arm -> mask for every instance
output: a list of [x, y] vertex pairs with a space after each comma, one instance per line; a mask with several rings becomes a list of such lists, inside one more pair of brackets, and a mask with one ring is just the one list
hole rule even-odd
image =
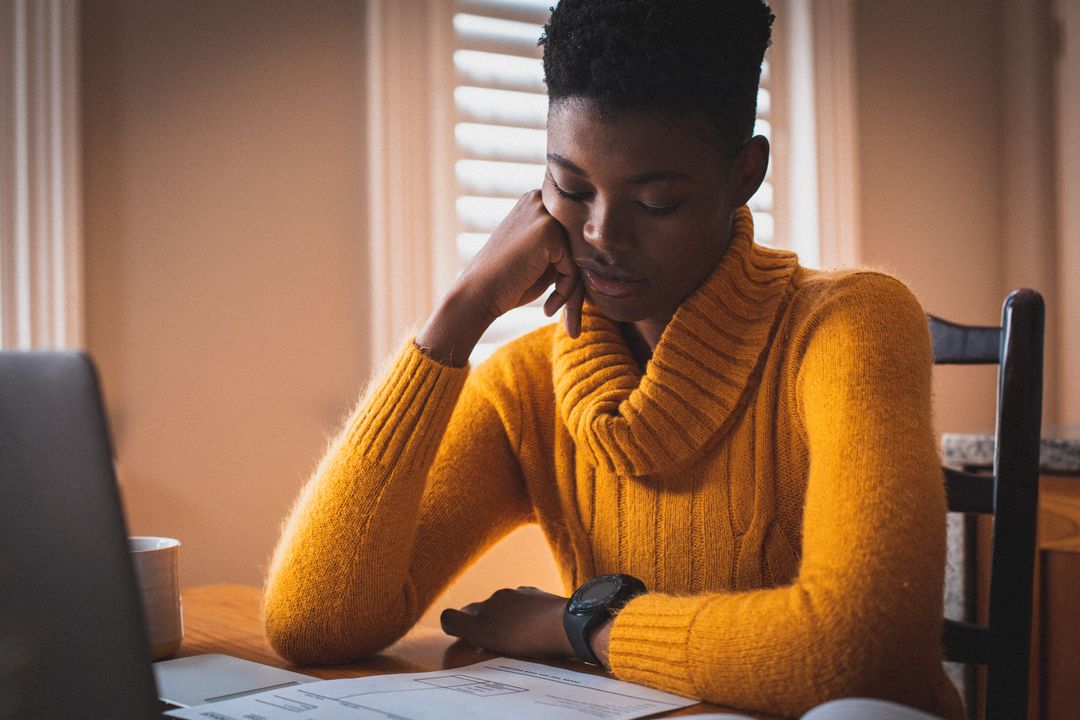
[[926, 318], [908, 291], [895, 281], [881, 280], [842, 289], [816, 316], [798, 372], [797, 398], [809, 448], [810, 466], [804, 513], [802, 559], [798, 576], [790, 586], [746, 592], [674, 596], [653, 593], [635, 599], [614, 619], [609, 648], [611, 665], [618, 677], [723, 704], [795, 716], [828, 699], [851, 695], [872, 695], [926, 708], [940, 685], [941, 588], [944, 562], [944, 491], [931, 426], [930, 385], [931, 363]]
[[440, 366], [412, 347], [406, 349], [379, 386], [348, 422], [293, 508], [274, 555], [266, 585], [265, 618], [268, 640], [282, 656], [297, 662], [340, 662], [372, 654], [404, 634], [466, 560], [529, 517], [529, 506], [520, 482], [520, 472], [500, 416], [475, 381], [462, 388], [467, 371]]
[[578, 331], [583, 291], [561, 227], [545, 210], [538, 190], [522, 197], [417, 336], [386, 376], [347, 423], [293, 509], [273, 557], [264, 595], [267, 636], [280, 655], [300, 662], [331, 662], [352, 659], [378, 651], [404, 633], [458, 568], [530, 514], [517, 463], [496, 404], [481, 390], [482, 380], [466, 384], [463, 366], [481, 334], [498, 315], [537, 297], [554, 281], [555, 289], [544, 306], [549, 315], [565, 304], [568, 331]]

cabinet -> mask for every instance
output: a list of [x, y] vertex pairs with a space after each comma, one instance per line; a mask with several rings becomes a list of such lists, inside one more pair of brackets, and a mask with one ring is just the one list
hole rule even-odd
[[1033, 668], [1031, 690], [1035, 699], [1032, 717], [1054, 720], [1074, 719], [1080, 714], [1080, 478], [1044, 475], [1040, 482], [1040, 505], [1038, 535], [1038, 552], [1035, 582], [1035, 614], [1033, 629]]
[[[1033, 605], [1029, 716], [1033, 720], [1074, 720], [1080, 716], [1080, 440], [1043, 438], [1040, 456], [1041, 472]], [[953, 595], [947, 597], [947, 603], [963, 617], [986, 623], [985, 599], [988, 592], [991, 518], [984, 516], [966, 516], [967, 520], [950, 541], [950, 563], [961, 578]], [[945, 434], [942, 439], [944, 462], [973, 472], [988, 472], [993, 460], [994, 442], [991, 435]], [[985, 676], [977, 671], [974, 675], [975, 717], [982, 717], [981, 698]]]
[[[1040, 479], [1040, 490], [1033, 606], [1031, 664], [1029, 690], [1029, 720], [1074, 720], [1080, 716], [1080, 477], [1044, 475]], [[975, 573], [976, 615], [980, 623], [986, 620], [985, 600], [989, 583], [990, 517], [978, 517], [976, 532]], [[976, 698], [981, 698], [985, 678], [983, 673], [976, 672]], [[976, 717], [982, 717], [981, 702], [977, 701]]]

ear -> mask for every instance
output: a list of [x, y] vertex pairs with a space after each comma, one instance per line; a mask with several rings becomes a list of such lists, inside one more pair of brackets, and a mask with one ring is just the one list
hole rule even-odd
[[732, 164], [728, 181], [730, 197], [735, 208], [745, 205], [758, 189], [764, 180], [769, 160], [770, 148], [768, 140], [763, 136], [759, 135], [752, 138], [741, 147]]

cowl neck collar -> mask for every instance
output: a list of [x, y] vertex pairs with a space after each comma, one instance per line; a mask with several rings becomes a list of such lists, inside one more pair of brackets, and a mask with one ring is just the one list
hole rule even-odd
[[579, 448], [598, 467], [620, 475], [639, 476], [657, 473], [690, 460], [728, 426], [773, 335], [773, 329], [798, 264], [794, 253], [765, 248], [753, 242], [753, 219], [746, 207], [737, 210], [729, 248], [703, 284], [683, 302], [664, 331], [644, 372], [633, 358], [617, 324], [586, 302], [579, 338], [570, 338], [560, 322], [554, 339], [553, 366], [557, 407]]

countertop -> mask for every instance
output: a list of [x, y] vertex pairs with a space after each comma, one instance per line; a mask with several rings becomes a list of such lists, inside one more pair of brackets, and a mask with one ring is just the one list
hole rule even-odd
[[[954, 466], [979, 467], [991, 467], [993, 463], [994, 436], [990, 434], [947, 433], [942, 435], [941, 443], [944, 464]], [[1043, 474], [1066, 475], [1080, 475], [1080, 438], [1051, 438], [1045, 437], [1041, 439], [1040, 460], [1040, 470]]]

